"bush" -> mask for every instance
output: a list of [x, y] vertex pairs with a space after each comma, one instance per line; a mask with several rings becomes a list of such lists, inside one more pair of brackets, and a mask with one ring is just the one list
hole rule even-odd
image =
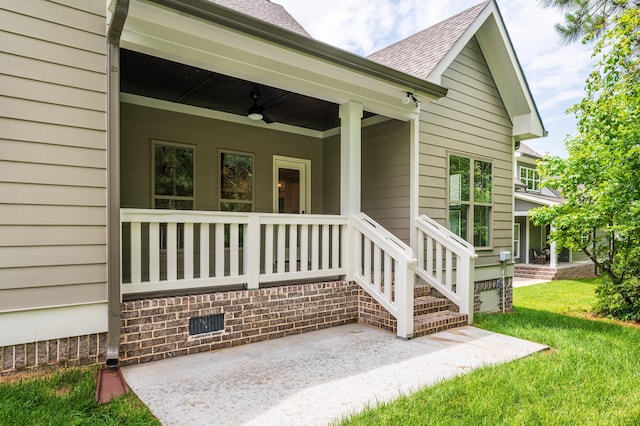
[[611, 278], [603, 276], [600, 281], [596, 290], [598, 301], [595, 307], [595, 311], [601, 315], [626, 321], [633, 320], [640, 321], [640, 279], [636, 277], [626, 279], [619, 283], [615, 283]]

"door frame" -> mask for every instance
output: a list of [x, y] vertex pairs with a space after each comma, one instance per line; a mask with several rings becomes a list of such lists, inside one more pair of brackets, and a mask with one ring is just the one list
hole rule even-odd
[[274, 155], [273, 158], [273, 212], [279, 213], [279, 191], [278, 187], [279, 169], [284, 168], [296, 170], [300, 171], [300, 211], [306, 214], [311, 213], [311, 160], [284, 156]]

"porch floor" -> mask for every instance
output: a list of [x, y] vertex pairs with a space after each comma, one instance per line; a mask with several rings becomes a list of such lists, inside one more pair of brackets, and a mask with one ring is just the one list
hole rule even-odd
[[468, 326], [406, 341], [390, 337], [389, 333], [359, 324], [350, 324], [343, 326], [216, 351], [130, 366], [122, 369], [128, 384], [164, 425], [195, 425], [215, 423], [219, 425], [324, 425], [379, 402], [390, 400], [450, 377], [466, 373], [483, 365], [504, 363], [543, 350], [545, 346]]

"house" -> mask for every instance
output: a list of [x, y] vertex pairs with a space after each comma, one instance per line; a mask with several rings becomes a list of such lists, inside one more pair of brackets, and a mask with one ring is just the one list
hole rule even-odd
[[514, 272], [515, 277], [550, 279], [574, 279], [594, 276], [594, 267], [585, 254], [579, 251], [571, 251], [565, 248], [557, 249], [555, 242], [548, 242], [547, 237], [552, 228], [548, 225], [544, 226], [536, 225], [529, 219], [533, 209], [543, 206], [550, 206], [562, 203], [564, 199], [559, 191], [548, 188], [541, 188], [537, 164], [544, 157], [524, 143], [521, 143], [515, 153], [514, 182], [514, 219], [513, 258], [515, 263]]
[[1, 10], [0, 107], [0, 372], [107, 361], [107, 365], [137, 363], [222, 348], [358, 321], [386, 329], [405, 339], [473, 321], [474, 312], [511, 308], [512, 261], [499, 261], [512, 248], [514, 144], [545, 133], [495, 1], [486, 1], [365, 59], [314, 40], [280, 5], [264, 0], [114, 0], [103, 2], [21, 0], [2, 3]]

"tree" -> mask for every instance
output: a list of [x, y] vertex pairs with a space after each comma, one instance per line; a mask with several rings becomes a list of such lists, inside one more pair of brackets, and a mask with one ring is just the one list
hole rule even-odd
[[[549, 237], [560, 246], [583, 251], [609, 279], [601, 293], [615, 297], [615, 303], [624, 305], [627, 318], [640, 319], [640, 54], [639, 50], [640, 30], [640, 8], [626, 8], [595, 44], [594, 56], [602, 57], [586, 82], [587, 96], [572, 109], [578, 120], [578, 134], [567, 141], [568, 158], [548, 157], [539, 166], [543, 186], [560, 189], [566, 202], [556, 206], [539, 208], [533, 212], [534, 223], [555, 225]], [[600, 234], [593, 234], [596, 228]]]
[[640, 7], [640, 1], [636, 0], [539, 0], [542, 5], [546, 7], [555, 7], [565, 11], [565, 24], [556, 24], [555, 28], [566, 42], [573, 42], [579, 40], [586, 40], [597, 39], [609, 28], [612, 23], [628, 9]]

